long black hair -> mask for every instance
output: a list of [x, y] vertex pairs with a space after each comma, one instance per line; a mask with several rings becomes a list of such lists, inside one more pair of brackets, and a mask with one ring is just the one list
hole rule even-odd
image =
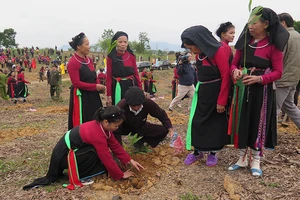
[[102, 107], [97, 110], [94, 115], [94, 119], [98, 122], [100, 122], [106, 120], [110, 123], [112, 122], [116, 122], [123, 121], [125, 120], [124, 111], [120, 108], [116, 106], [111, 106], [107, 107]]

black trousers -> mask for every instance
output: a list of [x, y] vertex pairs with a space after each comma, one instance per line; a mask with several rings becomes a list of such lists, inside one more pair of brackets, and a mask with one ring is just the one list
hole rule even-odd
[[137, 133], [139, 137], [140, 136], [143, 138], [137, 143], [142, 144], [146, 143], [145, 142], [154, 148], [155, 147], [165, 138], [168, 133], [168, 129], [161, 125], [153, 124], [146, 122], [146, 124], [142, 127], [136, 130], [131, 129], [131, 127], [129, 126], [123, 126], [121, 127], [117, 130], [114, 133], [115, 138], [118, 140], [121, 145], [122, 145], [122, 135], [127, 135], [130, 133], [133, 135]]
[[51, 97], [53, 97], [56, 90], [56, 85], [50, 85], [50, 93]]

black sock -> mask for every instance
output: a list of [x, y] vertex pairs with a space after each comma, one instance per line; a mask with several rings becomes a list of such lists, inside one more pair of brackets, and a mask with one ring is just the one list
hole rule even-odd
[[199, 155], [199, 151], [195, 149], [193, 154], [197, 156]]

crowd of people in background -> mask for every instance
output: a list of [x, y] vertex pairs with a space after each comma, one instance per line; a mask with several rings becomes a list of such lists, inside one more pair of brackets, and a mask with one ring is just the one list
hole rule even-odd
[[[19, 48], [10, 48], [4, 49], [0, 48], [0, 52], [1, 76], [1, 97], [3, 100], [7, 100], [11, 99], [15, 103], [19, 102], [19, 100], [26, 102], [26, 97], [30, 94], [26, 85], [30, 83], [23, 78], [26, 71], [31, 72], [39, 66], [41, 66], [38, 72], [39, 82], [44, 82], [45, 79], [47, 79], [47, 83], [50, 87], [50, 96], [53, 100], [57, 99], [61, 99], [60, 95], [61, 87], [61, 75], [67, 73], [68, 73], [67, 67], [69, 59], [73, 56], [73, 53], [68, 54], [70, 55], [64, 54], [64, 50], [58, 50], [56, 45], [55, 48], [41, 49], [38, 47], [33, 47], [29, 48], [27, 47]], [[95, 69], [101, 56], [96, 56], [92, 55], [92, 62]], [[19, 94], [17, 93], [22, 92]]]

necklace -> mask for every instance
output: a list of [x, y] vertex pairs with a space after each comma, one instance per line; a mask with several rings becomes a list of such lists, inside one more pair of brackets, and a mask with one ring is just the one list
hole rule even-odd
[[249, 44], [247, 45], [252, 48], [257, 49], [263, 48], [269, 45], [269, 43], [266, 44], [262, 46], [256, 47]]
[[108, 137], [106, 134], [103, 128], [101, 123], [100, 122], [100, 127], [103, 132], [103, 133], [106, 137], [106, 139], [110, 138], [111, 136], [111, 131], [108, 131]]
[[199, 59], [199, 55], [198, 53], [197, 57], [199, 61], [202, 61], [206, 59], [207, 57], [206, 55], [205, 57], [201, 59], [200, 57]]
[[122, 61], [123, 62], [128, 60], [130, 56], [130, 53], [128, 53], [128, 57], [125, 59], [124, 60], [120, 59], [117, 58], [118, 61]]
[[76, 54], [74, 54], [74, 56], [75, 60], [76, 60], [80, 63], [86, 65], [88, 65], [90, 63], [90, 59], [87, 57], [88, 58], [88, 62], [86, 63], [81, 61], [76, 58]]

